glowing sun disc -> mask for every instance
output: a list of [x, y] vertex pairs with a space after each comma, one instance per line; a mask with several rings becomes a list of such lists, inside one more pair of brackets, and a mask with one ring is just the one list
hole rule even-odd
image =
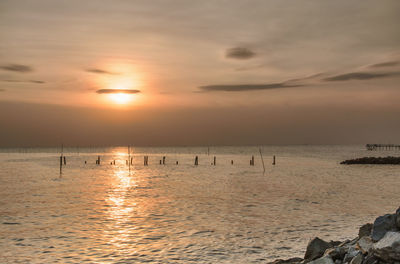
[[110, 94], [108, 95], [109, 97], [114, 103], [119, 104], [125, 104], [129, 103], [132, 99], [133, 95], [124, 93], [113, 93], [115, 94]]

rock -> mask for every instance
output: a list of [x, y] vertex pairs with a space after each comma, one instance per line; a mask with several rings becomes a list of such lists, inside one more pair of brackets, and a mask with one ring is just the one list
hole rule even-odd
[[313, 261], [309, 262], [309, 264], [335, 264], [331, 258], [327, 256], [324, 257], [320, 258], [319, 258]]
[[394, 214], [386, 214], [386, 215], [376, 218], [373, 225], [371, 237], [374, 242], [378, 241], [385, 236], [385, 234], [389, 231], [394, 231], [397, 229], [396, 226], [396, 215]]
[[353, 247], [353, 246], [349, 248], [346, 255], [345, 256], [343, 260], [344, 263], [349, 262], [358, 254], [361, 252], [355, 248], [356, 247]]
[[329, 248], [325, 251], [324, 256], [328, 256], [331, 257], [336, 263], [336, 260], [342, 260], [346, 254], [347, 252], [347, 248], [338, 246], [337, 247], [331, 248]]
[[296, 258], [285, 259], [287, 260], [279, 259], [269, 263], [270, 264], [295, 264], [299, 263], [304, 260], [302, 258], [298, 258], [294, 257]]
[[364, 259], [363, 254], [360, 253], [358, 254], [351, 260], [350, 264], [362, 264], [363, 260]]
[[400, 229], [400, 206], [396, 211], [396, 226], [399, 231]]
[[392, 263], [395, 261], [400, 261], [400, 233], [398, 232], [394, 232], [389, 231], [385, 235], [381, 240], [373, 245], [372, 249], [373, 255], [387, 262]]
[[364, 264], [376, 264], [380, 261], [372, 254], [368, 255], [367, 255], [364, 260], [363, 263]]
[[364, 254], [368, 253], [371, 248], [372, 248], [373, 244], [373, 242], [371, 238], [367, 236], [363, 236], [357, 243], [357, 248], [360, 249], [363, 254]]
[[372, 229], [373, 225], [371, 223], [367, 223], [367, 224], [362, 225], [359, 230], [358, 237], [361, 238], [365, 236], [370, 236], [371, 234]]
[[317, 237], [316, 237], [308, 243], [306, 251], [304, 258], [307, 261], [309, 261], [322, 257], [325, 251], [332, 246], [330, 243], [323, 240]]

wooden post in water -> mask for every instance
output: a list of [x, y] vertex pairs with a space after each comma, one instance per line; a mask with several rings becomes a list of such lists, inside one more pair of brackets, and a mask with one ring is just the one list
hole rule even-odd
[[234, 163], [233, 159], [232, 161], [231, 159], [231, 165], [235, 164]]
[[61, 156], [60, 156], [60, 177], [62, 173], [63, 157]]
[[165, 163], [166, 157], [164, 155], [162, 159], [162, 164], [165, 165]]
[[144, 166], [148, 166], [148, 156], [144, 156]]
[[97, 165], [100, 165], [101, 164], [101, 160], [99, 155], [97, 161]]
[[214, 156], [213, 163], [214, 167], [216, 164], [216, 156]]
[[178, 165], [178, 161], [176, 161], [176, 165]]
[[276, 159], [274, 154], [273, 158], [273, 162], [272, 165], [275, 165], [276, 163]]
[[252, 157], [250, 161], [250, 165], [253, 166], [254, 166], [254, 155], [252, 155]]
[[128, 164], [129, 168], [129, 174], [131, 170], [131, 164], [132, 162], [130, 154], [131, 154], [130, 151], [130, 146], [128, 146], [128, 160], [129, 166]]
[[263, 168], [264, 173], [265, 171], [265, 166], [262, 154], [261, 148], [259, 148], [259, 152], [261, 157]]
[[60, 178], [62, 176], [62, 172], [63, 158], [63, 143], [61, 146], [60, 164]]
[[64, 165], [66, 165], [66, 157], [65, 156], [63, 157]]
[[194, 165], [196, 165], [197, 167], [198, 163], [198, 156], [196, 156], [195, 159]]

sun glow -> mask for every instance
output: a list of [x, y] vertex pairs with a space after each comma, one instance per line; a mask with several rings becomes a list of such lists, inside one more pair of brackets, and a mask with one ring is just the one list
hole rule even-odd
[[130, 94], [122, 93], [113, 93], [108, 95], [109, 99], [115, 103], [120, 105], [124, 105], [130, 103], [133, 99], [134, 95]]

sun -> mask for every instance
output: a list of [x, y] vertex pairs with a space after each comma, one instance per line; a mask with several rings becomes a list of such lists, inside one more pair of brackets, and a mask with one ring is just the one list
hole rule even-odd
[[133, 100], [133, 96], [132, 94], [122, 93], [113, 93], [108, 95], [110, 100], [117, 104], [122, 105], [128, 104], [129, 103]]

